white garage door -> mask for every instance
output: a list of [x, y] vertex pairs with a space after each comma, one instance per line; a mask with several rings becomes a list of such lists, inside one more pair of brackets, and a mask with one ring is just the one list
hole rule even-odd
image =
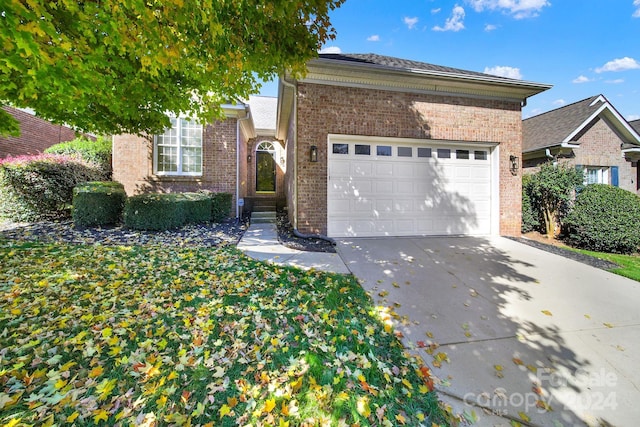
[[329, 138], [328, 171], [328, 235], [332, 237], [404, 236], [419, 235], [486, 235], [491, 233], [492, 188], [491, 147], [467, 146], [454, 143], [426, 143], [409, 140], [354, 137], [334, 136]]

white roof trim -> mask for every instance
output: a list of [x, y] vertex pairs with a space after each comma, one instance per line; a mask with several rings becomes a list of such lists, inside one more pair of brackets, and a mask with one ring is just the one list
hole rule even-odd
[[637, 143], [640, 144], [640, 136], [604, 97], [600, 95], [589, 105], [592, 106], [599, 102], [603, 102], [603, 105], [599, 108], [562, 141], [564, 143], [568, 143], [590, 123], [604, 111], [607, 110], [622, 126], [626, 131], [630, 133], [633, 138], [635, 138]]

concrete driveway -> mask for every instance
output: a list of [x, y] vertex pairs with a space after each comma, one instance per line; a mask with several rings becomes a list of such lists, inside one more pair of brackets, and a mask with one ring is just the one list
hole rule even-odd
[[455, 413], [478, 420], [477, 425], [508, 425], [510, 420], [517, 420], [526, 425], [549, 426], [598, 425], [628, 426], [637, 424], [640, 402], [640, 283], [504, 238], [433, 237], [429, 238], [368, 238], [338, 240], [338, 250], [346, 264], [379, 305], [392, 307], [397, 314], [397, 329], [403, 333], [406, 346], [425, 360], [436, 377], [441, 400], [451, 405]]

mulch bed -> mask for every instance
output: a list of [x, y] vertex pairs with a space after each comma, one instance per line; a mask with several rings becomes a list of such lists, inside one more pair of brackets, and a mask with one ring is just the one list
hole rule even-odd
[[523, 238], [507, 237], [518, 242], [567, 258], [586, 264], [599, 269], [608, 270], [619, 268], [619, 266], [615, 263], [590, 256], [572, 251], [556, 244], [549, 244], [528, 238]]
[[335, 247], [332, 243], [321, 239], [309, 238], [299, 238], [293, 234], [293, 228], [289, 221], [285, 212], [279, 210], [276, 217], [278, 232], [278, 237], [281, 244], [292, 249], [313, 252], [321, 252], [334, 253], [336, 252]]
[[33, 241], [63, 243], [115, 245], [129, 246], [136, 245], [168, 245], [191, 246], [218, 246], [230, 244], [236, 245], [246, 229], [246, 223], [233, 220], [219, 223], [188, 225], [179, 229], [166, 231], [145, 231], [133, 230], [120, 226], [79, 229], [75, 228], [70, 220], [64, 221], [48, 221], [33, 223], [6, 223], [0, 224], [0, 238], [23, 241]]

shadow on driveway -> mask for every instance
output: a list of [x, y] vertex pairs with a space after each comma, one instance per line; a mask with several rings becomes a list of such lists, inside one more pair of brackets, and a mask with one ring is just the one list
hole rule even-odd
[[424, 359], [433, 369], [441, 399], [468, 419], [480, 419], [480, 425], [506, 424], [511, 419], [527, 425], [632, 425], [636, 422], [635, 407], [640, 399], [640, 376], [636, 368], [640, 360], [640, 287], [638, 283], [505, 238], [432, 237], [428, 238], [396, 238], [340, 239], [338, 250], [344, 261], [378, 305], [392, 308], [396, 314], [396, 329], [403, 333], [406, 347]]

